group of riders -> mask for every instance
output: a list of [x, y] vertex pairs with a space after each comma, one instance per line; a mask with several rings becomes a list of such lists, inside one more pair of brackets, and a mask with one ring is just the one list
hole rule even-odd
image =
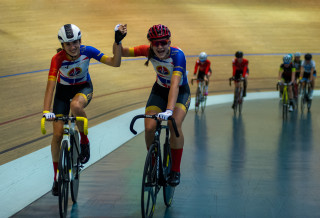
[[[191, 97], [186, 68], [186, 58], [182, 50], [171, 45], [171, 32], [167, 26], [160, 24], [150, 27], [147, 34], [149, 44], [132, 47], [123, 47], [122, 42], [127, 33], [127, 25], [116, 24], [112, 58], [92, 46], [82, 45], [81, 40], [82, 35], [80, 30], [75, 24], [66, 24], [58, 30], [58, 39], [61, 45], [52, 59], [44, 98], [43, 115], [47, 120], [53, 120], [58, 116], [68, 116], [70, 112], [75, 116], [87, 117], [84, 109], [91, 101], [93, 94], [93, 87], [88, 69], [91, 58], [110, 66], [118, 68], [121, 64], [121, 57], [132, 57], [143, 56], [147, 58], [146, 67], [151, 62], [156, 73], [156, 79], [145, 107], [145, 114], [150, 115], [156, 114], [160, 120], [167, 120], [172, 116], [175, 120], [180, 136], [179, 138], [172, 132], [170, 139], [172, 162], [172, 168], [169, 177], [169, 184], [176, 187], [180, 182], [180, 167], [184, 143], [184, 138], [182, 130], [182, 123], [189, 108]], [[282, 82], [296, 83], [296, 78], [303, 82], [310, 80], [313, 88], [316, 73], [315, 64], [310, 53], [306, 54], [304, 62], [300, 60], [300, 53], [296, 53], [294, 57], [287, 55], [283, 58], [283, 63], [280, 67], [279, 78]], [[63, 121], [54, 121], [53, 126], [53, 135], [51, 145], [51, 150], [54, 173], [54, 180], [52, 188], [52, 194], [58, 196], [57, 170], [59, 158], [60, 145], [63, 134]], [[237, 88], [241, 77], [244, 83], [244, 96], [246, 96], [247, 79], [249, 72], [247, 59], [243, 58], [243, 52], [237, 51], [232, 64], [234, 81]], [[205, 52], [201, 52], [195, 65], [194, 78], [205, 80], [205, 95], [208, 95], [209, 78], [212, 73], [209, 61]], [[82, 123], [77, 123], [81, 138], [80, 143], [81, 150], [80, 161], [83, 165], [90, 160], [90, 143], [88, 138], [84, 133]], [[148, 150], [152, 143], [156, 126], [156, 121], [151, 119], [145, 119], [145, 142]], [[291, 101], [293, 97], [291, 88], [289, 88], [289, 97]], [[53, 103], [52, 112], [50, 112], [52, 101]], [[169, 130], [173, 131], [172, 126]]]
[[[308, 53], [304, 54], [304, 60], [301, 59], [301, 52], [297, 52], [294, 54], [287, 54], [283, 56], [283, 63], [281, 63], [278, 76], [278, 83], [280, 87], [280, 98], [282, 98], [283, 88], [283, 84], [288, 84], [288, 95], [290, 104], [289, 111], [292, 112], [295, 107], [295, 103], [294, 99], [298, 99], [298, 84], [301, 83], [302, 91], [308, 81], [311, 85], [311, 89], [307, 97], [311, 100], [312, 99], [316, 76], [316, 68], [314, 60], [312, 60], [312, 54]], [[235, 83], [235, 90], [239, 88], [241, 79], [243, 80], [244, 91], [243, 92], [243, 97], [246, 97], [247, 84], [247, 80], [249, 73], [248, 64], [248, 60], [243, 57], [243, 52], [238, 50], [235, 54], [235, 57], [232, 62], [233, 69], [232, 74], [232, 79]], [[205, 81], [206, 83], [205, 95], [208, 95], [208, 90], [209, 78], [212, 73], [210, 66], [210, 62], [207, 58], [207, 54], [205, 52], [201, 52], [196, 62], [194, 72], [194, 79], [200, 79]], [[232, 109], [234, 106], [233, 102]]]
[[303, 89], [308, 81], [311, 85], [311, 89], [307, 97], [311, 100], [313, 96], [313, 91], [315, 83], [316, 75], [316, 68], [314, 60], [312, 60], [312, 54], [308, 53], [304, 54], [304, 60], [301, 60], [301, 52], [297, 52], [294, 54], [288, 54], [283, 57], [283, 62], [280, 66], [278, 78], [279, 80], [278, 84], [280, 85], [280, 98], [282, 98], [283, 83], [289, 84], [288, 89], [288, 95], [290, 103], [289, 110], [291, 113], [295, 107], [295, 103], [294, 99], [297, 99], [299, 93], [298, 84], [301, 83]]

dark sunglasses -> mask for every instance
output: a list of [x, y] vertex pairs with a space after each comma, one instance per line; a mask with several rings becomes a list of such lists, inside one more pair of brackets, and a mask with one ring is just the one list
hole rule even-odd
[[169, 40], [156, 40], [158, 41], [153, 41], [151, 42], [152, 46], [158, 47], [159, 45], [164, 46], [168, 44]]

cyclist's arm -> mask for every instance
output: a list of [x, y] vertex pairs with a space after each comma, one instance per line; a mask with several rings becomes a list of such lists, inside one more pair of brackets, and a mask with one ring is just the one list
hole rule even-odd
[[304, 71], [304, 67], [301, 67], [299, 79], [301, 80], [303, 77]]
[[315, 67], [312, 67], [310, 73], [310, 81], [312, 81], [313, 80], [314, 68]]
[[283, 69], [280, 67], [278, 75], [278, 81], [282, 80], [281, 79], [282, 73], [283, 73]]
[[132, 57], [143, 56], [148, 57], [150, 46], [148, 45], [139, 45], [141, 46], [131, 47], [132, 48], [125, 47], [121, 47], [122, 51], [122, 56], [125, 57]]
[[236, 71], [236, 66], [234, 62], [233, 63], [232, 67], [233, 65], [233, 77], [235, 77]]
[[169, 93], [168, 98], [167, 109], [174, 110], [177, 99], [179, 92], [179, 86], [181, 78], [181, 76], [180, 72], [174, 71], [172, 77], [171, 76], [171, 81]]
[[205, 70], [205, 74], [208, 75], [210, 68], [211, 64], [209, 60], [207, 60], [207, 65]]
[[197, 59], [194, 70], [194, 76], [196, 76], [196, 73], [197, 75], [199, 64]]
[[101, 57], [100, 62], [110, 66], [117, 67], [119, 67], [121, 64], [121, 45], [122, 44], [118, 45], [114, 42], [113, 47], [113, 52], [114, 56], [112, 57], [111, 57], [104, 55]]
[[291, 83], [294, 83], [295, 79], [295, 77], [296, 69], [294, 68], [292, 68], [291, 79]]
[[54, 91], [56, 83], [56, 81], [52, 80], [48, 80], [46, 89], [45, 93], [44, 102], [43, 111], [50, 111], [50, 109], [52, 101]]

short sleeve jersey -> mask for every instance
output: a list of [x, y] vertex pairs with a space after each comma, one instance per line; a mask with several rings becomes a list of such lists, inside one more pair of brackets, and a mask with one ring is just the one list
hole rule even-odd
[[89, 46], [81, 45], [80, 48], [80, 57], [72, 62], [67, 56], [65, 50], [60, 51], [52, 58], [51, 62], [51, 66], [49, 71], [49, 75], [48, 80], [56, 81], [61, 84], [66, 85], [77, 85], [85, 83], [91, 80], [90, 75], [88, 70], [89, 66], [90, 59], [93, 58], [97, 60], [97, 61], [101, 61], [102, 59], [107, 57], [97, 49], [93, 47]]
[[292, 63], [290, 63], [286, 68], [285, 64], [282, 63], [280, 66], [280, 71], [282, 71], [284, 76], [287, 77], [291, 77], [292, 73], [295, 73], [296, 71], [296, 70]]
[[[154, 56], [150, 60], [157, 74], [157, 78], [156, 80], [159, 85], [163, 87], [170, 88], [171, 80], [171, 79], [173, 75], [177, 75], [181, 77], [180, 86], [183, 85], [188, 84], [188, 82], [186, 72], [186, 59], [184, 54], [182, 50], [178, 48], [174, 47], [170, 47], [170, 54], [169, 58], [162, 60]], [[149, 45], [141, 45], [133, 48], [128, 49], [131, 55], [132, 56], [148, 56], [150, 47]]]
[[308, 63], [304, 60], [301, 65], [306, 73], [311, 73], [311, 69], [313, 68], [315, 72], [316, 69], [315, 62], [312, 60]]
[[199, 72], [203, 72], [207, 75], [210, 69], [211, 63], [209, 60], [206, 60], [202, 62], [198, 59], [196, 62], [194, 72], [194, 74], [198, 74], [197, 73], [199, 67]]

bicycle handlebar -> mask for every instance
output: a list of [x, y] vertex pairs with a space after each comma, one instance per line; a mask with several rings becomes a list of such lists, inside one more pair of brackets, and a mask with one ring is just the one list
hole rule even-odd
[[[161, 122], [157, 119], [159, 118], [155, 115], [148, 115], [143, 114], [139, 115], [136, 115], [132, 120], [130, 124], [130, 131], [134, 134], [136, 135], [137, 133], [134, 129], [134, 124], [137, 119], [144, 118], [150, 118], [156, 120], [157, 122]], [[175, 119], [171, 116], [167, 119], [169, 120], [173, 123], [172, 124], [176, 137], [179, 137], [180, 136], [176, 125]]]
[[235, 82], [244, 81], [244, 78], [242, 77], [238, 79], [234, 78], [235, 77], [230, 77], [229, 80], [229, 84], [231, 87], [231, 81], [237, 81]]
[[[87, 135], [88, 133], [88, 122], [87, 118], [83, 117], [74, 117], [65, 116], [61, 117], [56, 117], [52, 120], [49, 121], [55, 121], [59, 120], [66, 121], [82, 121], [83, 123], [84, 130], [84, 134]], [[41, 130], [42, 134], [46, 134], [45, 124], [46, 120], [46, 118], [44, 117], [42, 117], [41, 122]]]
[[[290, 83], [281, 83], [283, 85], [288, 86], [286, 85], [291, 86], [293, 85], [291, 81]], [[278, 90], [280, 83], [280, 82], [277, 82], [276, 89]]]

